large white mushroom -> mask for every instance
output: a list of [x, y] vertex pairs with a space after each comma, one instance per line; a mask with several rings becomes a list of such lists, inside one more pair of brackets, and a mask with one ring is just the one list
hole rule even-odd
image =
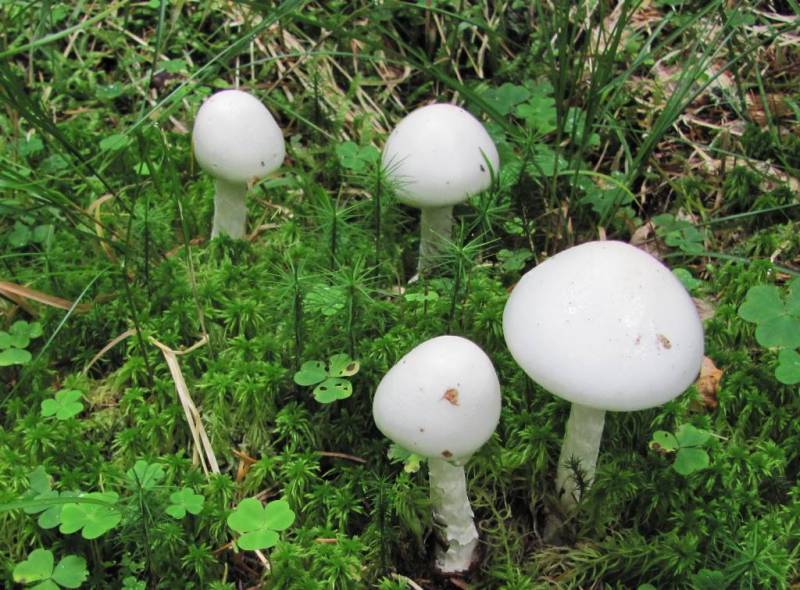
[[440, 336], [424, 342], [413, 349], [395, 364], [379, 383], [373, 402], [373, 413], [376, 425], [384, 435], [409, 451], [428, 458], [433, 518], [442, 525], [446, 547], [437, 551], [437, 568], [446, 573], [464, 571], [470, 568], [478, 542], [478, 534], [467, 494], [464, 464], [491, 436], [499, 420], [501, 401], [499, 382], [491, 360], [477, 345], [465, 338], [454, 336]]
[[703, 360], [704, 340], [702, 324], [691, 297], [670, 270], [644, 251], [622, 242], [598, 241], [583, 244], [558, 253], [524, 275], [512, 292], [504, 310], [503, 325], [505, 340], [514, 359], [532, 379], [549, 391], [573, 403], [558, 465], [556, 484], [564, 509], [569, 512], [576, 504], [579, 494], [570, 464], [577, 460], [588, 484], [593, 480], [606, 411], [632, 411], [661, 405], [681, 394], [695, 379]]
[[246, 231], [246, 193], [249, 185], [280, 167], [285, 155], [285, 143], [280, 129], [269, 111], [258, 99], [246, 92], [238, 90], [225, 90], [216, 93], [206, 100], [198, 111], [193, 130], [192, 138], [194, 154], [201, 168], [215, 178], [215, 203], [212, 238], [222, 233], [237, 239], [244, 238]]
[[499, 156], [495, 145], [481, 123], [466, 110], [451, 104], [431, 104], [417, 109], [405, 117], [390, 134], [383, 152], [382, 164], [390, 180], [396, 185], [398, 199], [405, 204], [421, 209], [421, 231], [419, 271], [427, 270], [452, 233], [452, 207], [490, 186], [493, 170], [496, 174], [499, 167]]

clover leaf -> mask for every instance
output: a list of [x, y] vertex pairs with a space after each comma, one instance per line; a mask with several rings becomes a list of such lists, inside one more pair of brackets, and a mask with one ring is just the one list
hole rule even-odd
[[348, 380], [340, 378], [328, 378], [316, 387], [313, 392], [315, 399], [320, 403], [330, 403], [339, 400], [349, 398], [352, 394], [352, 384]]
[[196, 515], [200, 513], [202, 509], [204, 501], [204, 496], [195, 493], [193, 489], [185, 487], [180, 490], [172, 493], [170, 497], [171, 504], [165, 509], [166, 513], [176, 519], [180, 519], [184, 518], [187, 512]]
[[164, 479], [165, 475], [163, 468], [157, 464], [151, 464], [144, 460], [140, 460], [135, 463], [134, 467], [128, 470], [126, 474], [127, 478], [133, 489], [141, 488], [143, 490], [150, 490], [154, 488]]
[[703, 469], [709, 465], [709, 457], [706, 451], [700, 447], [706, 444], [711, 437], [711, 433], [697, 428], [690, 424], [682, 424], [674, 434], [666, 431], [656, 431], [649, 445], [652, 450], [666, 454], [675, 452], [675, 460], [672, 468], [678, 473], [685, 476]]
[[739, 308], [738, 313], [742, 319], [756, 324], [756, 330], [755, 334], [757, 342], [764, 347], [778, 347], [795, 348], [800, 346], [800, 279], [796, 279], [790, 283], [788, 295], [783, 299], [779, 288], [773, 285], [759, 285], [751, 287], [748, 291], [745, 300]]
[[29, 363], [32, 359], [31, 353], [23, 349], [13, 348], [9, 348], [0, 352], [0, 366], [23, 365]]
[[790, 349], [782, 349], [778, 355], [778, 365], [775, 370], [775, 376], [780, 382], [789, 385], [794, 385], [800, 383], [800, 355], [796, 350]]
[[[49, 476], [43, 466], [39, 466], [28, 474], [29, 486], [29, 490], [21, 497], [26, 500], [45, 500], [78, 496], [76, 492], [65, 492], [61, 493], [51, 489]], [[53, 505], [38, 505], [28, 506], [24, 508], [24, 512], [28, 514], [35, 514], [40, 513], [37, 521], [39, 526], [44, 529], [51, 529], [57, 527], [61, 521], [61, 512], [64, 504], [57, 504]]]
[[299, 371], [295, 373], [294, 378], [295, 383], [302, 386], [308, 386], [316, 384], [324, 380], [327, 376], [327, 372], [325, 369], [325, 364], [321, 361], [306, 361], [301, 367]]
[[95, 539], [117, 526], [122, 519], [121, 511], [114, 506], [118, 499], [118, 495], [113, 492], [80, 493], [77, 497], [95, 500], [99, 503], [86, 503], [64, 504], [61, 514], [61, 524], [59, 528], [60, 533], [69, 534], [81, 530], [82, 537], [86, 539]]
[[501, 115], [507, 115], [512, 112], [513, 108], [517, 105], [527, 100], [531, 94], [529, 90], [524, 87], [507, 82], [496, 88], [490, 88], [483, 92], [483, 98]]
[[29, 344], [31, 339], [37, 338], [43, 334], [40, 322], [29, 323], [23, 320], [15, 321], [8, 332], [11, 338], [11, 346], [18, 348], [26, 348]]
[[88, 576], [85, 559], [79, 556], [67, 555], [54, 567], [54, 558], [51, 551], [43, 549], [35, 549], [26, 560], [16, 565], [13, 571], [13, 581], [23, 584], [29, 584], [35, 582], [39, 582], [32, 590], [57, 590], [61, 587], [71, 589], [80, 587]]
[[270, 548], [276, 544], [279, 538], [278, 532], [286, 529], [295, 521], [295, 515], [285, 500], [279, 500], [271, 502], [264, 506], [255, 498], [248, 498], [241, 501], [235, 510], [228, 516], [227, 521], [229, 527], [242, 535], [235, 541], [238, 547], [245, 550], [253, 550]]
[[83, 557], [72, 555], [67, 555], [57, 564], [53, 572], [52, 579], [59, 585], [65, 588], [77, 588], [85, 581], [88, 576], [88, 572], [86, 568], [86, 562]]
[[338, 159], [341, 166], [350, 170], [356, 173], [362, 173], [366, 171], [369, 165], [377, 161], [380, 157], [380, 152], [374, 147], [370, 145], [361, 146], [351, 141], [347, 141], [336, 146], [335, 151]]
[[122, 590], [146, 590], [146, 586], [145, 582], [139, 580], [132, 576], [127, 576], [123, 581]]
[[351, 376], [357, 373], [360, 367], [359, 363], [353, 360], [346, 354], [340, 353], [330, 357], [328, 375], [332, 377], [342, 377]]
[[299, 385], [306, 386], [316, 385], [313, 394], [316, 400], [321, 403], [330, 403], [337, 400], [344, 399], [351, 396], [353, 391], [352, 384], [345, 377], [349, 377], [357, 373], [360, 367], [359, 363], [343, 353], [339, 353], [330, 357], [327, 367], [322, 361], [306, 361], [294, 376], [294, 382]]
[[48, 580], [52, 575], [54, 567], [54, 558], [51, 551], [43, 549], [36, 549], [30, 554], [26, 560], [16, 565], [13, 572], [13, 577], [15, 582], [26, 584], [39, 581]]
[[83, 404], [79, 401], [84, 394], [78, 390], [66, 390], [62, 389], [56, 393], [54, 399], [49, 399], [41, 401], [41, 416], [46, 417], [55, 416], [57, 420], [67, 420], [79, 414], [83, 409]]

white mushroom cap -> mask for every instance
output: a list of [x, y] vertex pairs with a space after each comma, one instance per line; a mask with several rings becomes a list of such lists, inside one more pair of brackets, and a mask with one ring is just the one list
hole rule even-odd
[[506, 343], [515, 360], [531, 378], [549, 391], [571, 402], [599, 409], [629, 411], [658, 406], [678, 396], [693, 382], [701, 366], [704, 348], [702, 323], [690, 296], [670, 270], [644, 251], [622, 242], [598, 241], [575, 246], [553, 256], [524, 275], [511, 294], [504, 311], [503, 326]]
[[193, 130], [193, 149], [200, 166], [213, 177], [235, 183], [245, 183], [261, 178], [277, 169], [285, 158], [285, 145], [282, 133], [270, 112], [258, 99], [249, 93], [237, 90], [225, 90], [216, 93], [206, 100], [198, 111]]
[[407, 450], [426, 457], [457, 461], [467, 459], [490, 438], [499, 420], [501, 403], [499, 382], [491, 360], [477, 345], [465, 338], [447, 335], [427, 340], [410, 351], [392, 367], [379, 383], [373, 402], [373, 414], [376, 425], [383, 434]]
[[481, 123], [466, 110], [451, 104], [433, 104], [416, 109], [402, 120], [389, 136], [383, 152], [382, 162], [389, 175], [398, 185], [398, 198], [403, 203], [420, 208], [452, 206], [489, 187], [491, 182], [491, 175], [487, 160], [495, 172], [499, 169], [499, 157], [495, 145]]

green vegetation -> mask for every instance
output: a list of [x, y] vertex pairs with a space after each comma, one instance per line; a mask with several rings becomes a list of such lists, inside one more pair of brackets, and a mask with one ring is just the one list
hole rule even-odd
[[[800, 584], [800, 342], [797, 338], [800, 261], [800, 99], [797, 1], [639, 0], [556, 2], [505, 0], [209, 2], [174, 0], [79, 2], [3, 0], [0, 14], [0, 586], [11, 588], [283, 588], [310, 590], [626, 588], [689, 589], [790, 588]], [[513, 362], [502, 337], [502, 313], [509, 291], [524, 272], [563, 248], [601, 237], [633, 242], [672, 266], [705, 312], [706, 354], [721, 371], [659, 409], [608, 415], [597, 472], [556, 545], [543, 539], [545, 518], [556, 505], [553, 478], [569, 406], [540, 388]], [[503, 408], [498, 431], [467, 465], [469, 493], [481, 539], [480, 562], [471, 574], [449, 580], [433, 571], [434, 535], [425, 465], [381, 436], [372, 422], [371, 401], [379, 380], [400, 357], [427, 338], [449, 333], [470, 338], [490, 355], [502, 384]], [[431, 271], [415, 282], [420, 213], [397, 203], [379, 160], [390, 129], [410, 110], [432, 101], [457, 102], [482, 120], [499, 149], [501, 165], [489, 189], [456, 207], [452, 242]], [[214, 91], [235, 86], [250, 91], [268, 107], [285, 133], [287, 158], [278, 172], [257, 182], [247, 194], [248, 239], [210, 238], [214, 186], [193, 160], [189, 131], [200, 104]]]

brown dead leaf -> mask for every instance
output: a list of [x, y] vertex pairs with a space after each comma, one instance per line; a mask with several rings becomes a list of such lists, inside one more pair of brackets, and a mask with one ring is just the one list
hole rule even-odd
[[654, 225], [651, 221], [647, 221], [633, 232], [630, 240], [630, 244], [646, 252], [657, 259], [661, 261], [665, 252], [662, 244], [657, 239], [654, 232]]
[[[73, 302], [57, 297], [20, 285], [4, 281], [0, 281], [0, 295], [6, 296], [13, 300], [17, 297], [28, 299], [53, 307], [65, 310], [69, 310], [73, 307]], [[74, 313], [85, 313], [91, 310], [91, 305], [82, 303], [75, 305]]]
[[704, 299], [693, 297], [692, 299], [694, 303], [701, 321], [704, 322], [714, 317], [715, 313], [715, 309], [713, 305], [708, 301]]
[[699, 377], [696, 383], [701, 399], [703, 406], [708, 409], [716, 409], [718, 405], [717, 395], [721, 379], [723, 375], [723, 371], [717, 367], [709, 357], [704, 357]]
[[246, 454], [245, 452], [233, 449], [232, 453], [240, 459], [235, 480], [237, 483], [241, 483], [245, 478], [251, 466], [257, 462], [256, 459]]

